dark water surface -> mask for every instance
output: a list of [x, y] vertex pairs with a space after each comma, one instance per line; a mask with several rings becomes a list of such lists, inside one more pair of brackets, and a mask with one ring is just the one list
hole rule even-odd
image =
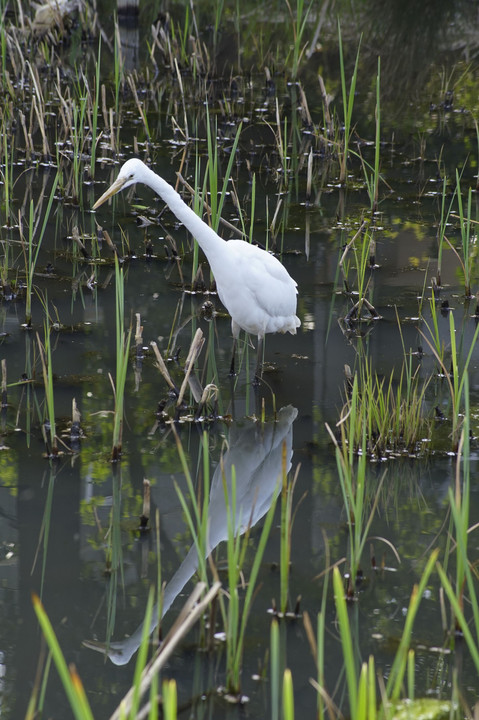
[[[431, 58], [426, 74], [421, 57], [407, 83], [386, 53], [381, 167], [387, 184], [381, 185], [376, 237], [376, 263], [368, 295], [382, 319], [345, 331], [340, 321], [351, 307], [338, 274], [338, 260], [369, 205], [359, 161], [353, 161], [349, 186], [343, 189], [317, 153], [311, 203], [306, 202], [306, 171], [291, 174], [287, 189], [275, 180], [279, 161], [273, 132], [262, 123], [275, 120], [275, 97], [294, 114], [297, 88], [278, 75], [269, 99], [259, 74], [241, 78], [235, 121], [229, 128], [213, 103], [220, 128], [218, 146], [231, 145], [241, 111], [246, 116], [233, 175], [240, 206], [250, 213], [252, 169], [256, 185], [254, 236], [264, 244], [281, 189], [283, 196], [277, 245], [283, 263], [298, 285], [299, 334], [266, 337], [264, 381], [256, 392], [250, 385], [256, 357], [252, 348], [243, 348], [241, 369], [233, 387], [228, 376], [231, 348], [231, 323], [215, 293], [184, 293], [176, 261], [169, 259], [167, 233], [174, 237], [186, 283], [191, 283], [193, 242], [167, 209], [158, 221], [163, 204], [142, 186], [91, 213], [91, 206], [117, 174], [119, 164], [99, 163], [95, 183], [84, 183], [78, 203], [55, 202], [37, 266], [31, 330], [24, 330], [24, 296], [0, 301], [0, 358], [5, 358], [10, 384], [25, 374], [36, 382], [10, 388], [0, 419], [0, 693], [2, 718], [24, 718], [43, 645], [32, 606], [31, 592], [39, 593], [68, 661], [76, 665], [97, 718], [109, 716], [129, 688], [133, 677], [136, 645], [150, 586], [158, 583], [158, 564], [165, 587], [164, 635], [192, 589], [197, 560], [175, 484], [189, 495], [170, 422], [158, 419], [158, 404], [168, 399], [168, 387], [155, 366], [149, 343], [155, 340], [163, 353], [181, 348], [179, 360], [167, 364], [177, 383], [195, 330], [201, 327], [206, 340], [196, 368], [201, 383], [213, 382], [219, 387], [218, 419], [204, 423], [185, 421], [176, 425], [196, 487], [203, 486], [202, 430], [206, 428], [211, 482], [210, 539], [222, 580], [226, 581], [225, 518], [219, 461], [227, 442], [246, 516], [254, 514], [246, 565], [247, 578], [265, 515], [276, 492], [275, 481], [281, 471], [281, 439], [291, 444], [291, 472], [298, 476], [294, 497], [290, 599], [315, 620], [321, 604], [325, 568], [348, 555], [348, 534], [334, 451], [324, 423], [336, 424], [344, 398], [344, 364], [354, 368], [359, 344], [366, 348], [374, 369], [386, 377], [402, 363], [403, 353], [424, 346], [425, 357], [413, 360], [425, 380], [436, 366], [424, 340], [425, 322], [417, 320], [422, 300], [424, 321], [430, 323], [429, 288], [437, 267], [437, 224], [440, 212], [443, 167], [455, 187], [454, 171], [466, 162], [463, 187], [476, 186], [477, 144], [472, 116], [478, 104], [465, 108], [477, 78], [475, 47], [471, 45]], [[433, 455], [371, 463], [368, 474], [370, 505], [385, 473], [364, 559], [364, 579], [350, 613], [361, 660], [373, 652], [386, 677], [400, 637], [410, 594], [433, 547], [447, 548], [448, 494], [457, 468], [446, 431]], [[268, 654], [271, 599], [279, 600], [279, 507], [268, 542], [246, 640], [241, 689], [251, 700], [242, 710], [225, 705], [214, 691], [225, 682], [224, 651], [198, 652], [198, 631], [194, 629], [175, 652], [163, 675], [176, 678], [183, 717], [267, 716], [271, 713], [269, 681], [253, 677], [269, 673]], [[124, 261], [126, 325], [140, 312], [145, 356], [140, 364], [131, 353], [127, 378], [123, 458], [116, 468], [110, 462], [113, 395], [108, 375], [115, 373], [115, 276], [111, 251], [103, 244], [100, 262], [84, 260], [71, 240], [75, 225], [85, 239], [96, 235], [96, 219], [120, 249], [126, 235], [131, 255]], [[438, 579], [433, 578], [421, 606], [413, 640], [416, 649], [418, 694], [449, 697], [452, 671], [462, 659], [443, 650]], [[166, 98], [155, 111], [146, 98], [153, 138], [147, 150], [134, 103], [122, 130], [122, 160], [134, 154], [134, 137], [156, 172], [175, 184], [185, 145], [170, 123], [173, 112]], [[51, 322], [62, 325], [51, 332], [56, 422], [69, 448], [72, 399], [79, 405], [83, 435], [74, 454], [65, 451], [57, 461], [46, 460], [41, 430], [44, 396], [36, 333], [43, 337], [45, 313], [40, 297], [48, 304]], [[292, 668], [297, 712], [314, 716], [317, 697], [308, 680], [317, 675], [301, 618], [280, 623], [282, 662]], [[466, 304], [459, 264], [451, 249], [443, 250], [443, 293], [454, 313], [457, 341], [468, 351], [475, 329], [475, 299]], [[55, 170], [24, 158], [19, 133], [15, 138], [13, 208], [26, 210], [24, 198], [48, 197]], [[322, 124], [322, 111], [316, 76], [318, 70], [339, 98], [337, 45], [329, 44], [306, 67], [302, 81], [315, 123]], [[373, 139], [375, 52], [366, 46], [354, 118], [360, 138]], [[339, 706], [345, 697], [341, 650], [330, 587], [327, 606], [326, 683]], [[22, 277], [24, 262], [18, 232], [2, 215], [1, 244], [10, 247], [10, 278]], [[54, 670], [47, 691], [45, 717], [68, 718], [70, 710]], [[435, 73], [460, 81], [459, 63], [467, 54], [471, 64], [456, 105], [444, 108], [446, 82], [434, 84]], [[472, 435], [478, 435], [479, 352], [474, 348], [470, 368]], [[425, 409], [432, 419], [435, 406], [450, 414], [445, 384], [436, 378], [428, 389]], [[470, 705], [479, 698], [476, 673], [466, 656], [458, 680]], [[152, 485], [151, 533], [138, 532], [144, 478]], [[188, 118], [206, 168], [204, 111]], [[195, 142], [189, 143], [182, 175], [195, 184]], [[109, 660], [83, 642], [110, 640]], [[438, 314], [440, 335], [449, 344], [449, 312]], [[304, 161], [309, 149], [307, 133], [298, 133], [305, 146], [289, 149]], [[472, 486], [470, 524], [479, 516], [477, 487]], [[131, 205], [155, 222], [139, 228]], [[235, 206], [228, 198], [222, 217], [237, 222]], [[477, 477], [477, 443], [472, 440], [471, 475]], [[358, 40], [348, 34], [347, 55], [354, 57]], [[451, 35], [459, 35], [465, 19], [459, 11]], [[217, 315], [205, 317], [203, 302], [212, 302]], [[210, 288], [209, 268], [200, 253], [205, 283]], [[384, 569], [371, 570], [370, 553]], [[426, 96], [417, 91], [419, 82], [428, 82]], [[420, 53], [412, 35], [409, 54]], [[439, 7], [443, 23], [452, 19]], [[265, 412], [265, 424], [252, 420]], [[225, 173], [228, 152], [220, 160]]]

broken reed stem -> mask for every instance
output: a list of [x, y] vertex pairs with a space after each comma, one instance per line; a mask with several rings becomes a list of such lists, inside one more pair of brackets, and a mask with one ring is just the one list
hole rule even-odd
[[202, 600], [198, 600], [206, 587], [206, 583], [200, 582], [196, 586], [185, 604], [176, 621], [152, 659], [142, 671], [140, 685], [135, 684], [128, 692], [112, 715], [110, 720], [120, 720], [120, 718], [127, 717], [137, 692], [141, 698], [151, 684], [153, 678], [158, 674], [182, 639], [196, 622], [204, 613], [221, 588], [221, 582], [215, 582]]
[[77, 439], [80, 437], [81, 433], [80, 427], [81, 415], [78, 409], [75, 397], [72, 400], [72, 421], [71, 432], [70, 434], [72, 439]]
[[74, 242], [75, 242], [84, 258], [87, 259], [89, 258], [89, 255], [83, 242], [81, 239], [77, 226], [72, 227], [72, 235]]
[[143, 327], [141, 324], [141, 317], [140, 313], [135, 314], [136, 319], [135, 342], [137, 350], [137, 355], [140, 348], [142, 348], [143, 340]]
[[185, 377], [181, 386], [177, 402], [177, 408], [181, 405], [186, 388], [188, 384], [188, 380], [196, 360], [204, 344], [204, 338], [202, 330], [198, 328], [193, 339], [185, 364], [184, 371], [185, 369]]
[[156, 360], [157, 366], [171, 390], [178, 396], [178, 390], [172, 380], [161, 354], [156, 342], [151, 340], [150, 344], [154, 352]]
[[151, 487], [149, 480], [145, 478], [143, 481], [143, 505], [142, 514], [140, 517], [140, 530], [145, 532], [148, 528], [148, 524], [150, 515], [150, 509]]

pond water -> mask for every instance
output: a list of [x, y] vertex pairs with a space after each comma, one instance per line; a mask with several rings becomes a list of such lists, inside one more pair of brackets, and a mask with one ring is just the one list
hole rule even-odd
[[[146, 50], [134, 41], [151, 34], [151, 16], [129, 23], [129, 46], [122, 45], [128, 71], [137, 66], [135, 95], [126, 81], [119, 98], [119, 153], [112, 146], [108, 113], [100, 112], [95, 180], [88, 179], [89, 151], [64, 135], [59, 94], [81, 110], [80, 66], [94, 85], [96, 39], [80, 53], [78, 30], [56, 51], [64, 64], [61, 80], [37, 59], [48, 115], [46, 126], [53, 159], [42, 159], [39, 123], [32, 121], [35, 152], [28, 152], [22, 125], [3, 113], [3, 174], [12, 173], [11, 198], [3, 182], [1, 242], [3, 291], [0, 307], [0, 359], [5, 359], [9, 386], [0, 419], [0, 666], [1, 717], [24, 718], [44, 649], [31, 595], [40, 595], [67, 661], [75, 664], [96, 717], [109, 717], [131, 685], [138, 642], [150, 587], [166, 582], [161, 634], [167, 633], [192, 589], [199, 561], [178, 490], [192, 503], [175, 436], [179, 438], [199, 498], [210, 475], [209, 542], [221, 581], [227, 585], [227, 526], [221, 469], [235, 467], [238, 505], [237, 530], [252, 520], [243, 572], [248, 580], [267, 511], [278, 493], [284, 450], [294, 485], [289, 608], [300, 598], [298, 617], [280, 621], [281, 666], [292, 668], [297, 712], [314, 716], [318, 698], [309, 680], [318, 676], [300, 613], [308, 612], [314, 627], [323, 596], [325, 570], [349, 556], [348, 525], [333, 446], [325, 424], [336, 427], [345, 398], [345, 365], [355, 369], [363, 352], [381, 378], [400, 371], [405, 349], [422, 381], [431, 376], [423, 409], [434, 429], [432, 451], [367, 463], [367, 504], [374, 514], [361, 564], [364, 575], [350, 609], [357, 658], [375, 657], [377, 667], [386, 679], [403, 629], [410, 594], [435, 546], [443, 563], [447, 560], [450, 507], [448, 493], [456, 478], [457, 458], [452, 450], [450, 393], [425, 338], [433, 322], [429, 299], [438, 256], [437, 234], [444, 176], [448, 178], [446, 202], [454, 197], [456, 167], [462, 174], [463, 199], [473, 187], [471, 216], [477, 219], [477, 64], [472, 21], [461, 4], [452, 25], [447, 3], [433, 3], [442, 23], [431, 28], [427, 11], [406, 28], [407, 7], [395, 16], [392, 2], [382, 27], [370, 27], [362, 42], [353, 122], [354, 142], [346, 186], [338, 182], [338, 165], [324, 148], [324, 111], [317, 75], [321, 73], [336, 113], [340, 113], [338, 47], [333, 16], [326, 22], [324, 44], [304, 62], [299, 76], [314, 127], [301, 122], [300, 89], [272, 52], [275, 28], [266, 23], [264, 65], [272, 64], [272, 80], [251, 63], [249, 28], [241, 72], [235, 64], [237, 35], [222, 32], [217, 50], [218, 75], [206, 89], [219, 155], [220, 189], [240, 120], [243, 124], [222, 217], [240, 226], [232, 189], [248, 226], [254, 210], [255, 241], [272, 246], [298, 285], [299, 334], [266, 336], [263, 382], [253, 389], [255, 351], [242, 334], [239, 372], [233, 382], [228, 374], [232, 344], [230, 319], [218, 299], [205, 258], [199, 253], [205, 289], [190, 291], [195, 265], [193, 240], [154, 193], [140, 185], [93, 212], [91, 206], [114, 179], [123, 160], [136, 154], [173, 185], [180, 175], [201, 189], [208, 164], [207, 121], [202, 82], [185, 70], [183, 96], [174, 73], [145, 74]], [[280, 501], [262, 560], [245, 642], [241, 688], [249, 703], [232, 707], [216, 692], [226, 681], [224, 643], [204, 651], [200, 629], [193, 629], [171, 656], [163, 675], [177, 680], [181, 717], [271, 716], [268, 650], [272, 603], [279, 604]], [[453, 675], [470, 707], [479, 699], [476, 670], [460, 641], [453, 652], [442, 628], [440, 581], [433, 575], [424, 594], [414, 632], [417, 694], [450, 698]], [[375, 269], [367, 272], [369, 298], [381, 319], [351, 323], [343, 321], [354, 301], [344, 291], [338, 260], [371, 207], [358, 152], [373, 163], [376, 56], [383, 48], [380, 203], [375, 218]], [[116, 377], [116, 309], [114, 256], [96, 225], [109, 233], [122, 261], [125, 284], [124, 317], [127, 330], [141, 316], [141, 352], [129, 351], [121, 461], [111, 464], [114, 398], [110, 376]], [[439, 337], [449, 354], [451, 310], [463, 363], [476, 331], [475, 298], [466, 303], [460, 259], [444, 245], [437, 316]], [[183, 382], [185, 358], [198, 327], [206, 339], [195, 369], [197, 383], [217, 385], [216, 414], [211, 402], [201, 420], [192, 417], [197, 406], [188, 387], [185, 408], [178, 415], [149, 343], [156, 341], [178, 386]], [[326, 600], [325, 684], [335, 703], [348, 713], [340, 642], [330, 582]], [[36, 264], [30, 328], [25, 328], [25, 268], [30, 207], [39, 233], [58, 166], [62, 171]], [[61, 438], [59, 458], [47, 458], [42, 426], [47, 415], [39, 342], [43, 343], [48, 309], [57, 435]], [[477, 474], [479, 351], [474, 346], [469, 367], [472, 478]], [[52, 669], [45, 698], [45, 717], [71, 717], [63, 687]], [[111, 107], [114, 96], [113, 31], [107, 23], [100, 67]], [[347, 12], [342, 17], [348, 84], [359, 42]], [[150, 532], [139, 532], [145, 478], [151, 485]], [[25, 100], [9, 105], [32, 119], [32, 93], [17, 84]], [[81, 438], [71, 437], [73, 399], [81, 414]], [[479, 513], [477, 487], [471, 487], [470, 525]], [[374, 2], [358, 13], [360, 28], [375, 14]], [[288, 14], [282, 6], [278, 44], [287, 36]], [[450, 243], [460, 246], [458, 222], [449, 219]], [[198, 20], [207, 44], [212, 33], [198, 7]], [[307, 164], [312, 149], [312, 193], [307, 199]], [[477, 561], [477, 538], [471, 533], [471, 562]], [[351, 260], [348, 281], [355, 291], [355, 260]], [[78, 233], [86, 245], [85, 257], [73, 238]], [[443, 23], [448, 23], [451, 43], [444, 45]], [[278, 126], [286, 146], [283, 159], [279, 151]], [[391, 47], [380, 45], [389, 24]], [[430, 29], [416, 42], [416, 26]], [[472, 293], [477, 289], [477, 272], [472, 272]], [[185, 16], [176, 7], [173, 22]], [[313, 15], [307, 30], [314, 35]]]

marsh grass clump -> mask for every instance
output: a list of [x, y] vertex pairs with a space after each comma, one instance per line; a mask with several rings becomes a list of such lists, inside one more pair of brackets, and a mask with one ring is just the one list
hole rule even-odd
[[398, 378], [393, 369], [388, 377], [381, 377], [373, 371], [371, 363], [367, 360], [360, 362], [358, 371], [352, 376], [348, 368], [347, 377], [346, 397], [338, 424], [338, 429], [341, 443], [353, 448], [354, 452], [363, 451], [371, 458], [382, 460], [389, 457], [412, 456], [416, 457], [424, 452], [431, 435], [431, 423], [426, 414], [426, 394], [430, 379], [423, 380], [419, 368], [413, 369], [411, 354], [403, 362]]

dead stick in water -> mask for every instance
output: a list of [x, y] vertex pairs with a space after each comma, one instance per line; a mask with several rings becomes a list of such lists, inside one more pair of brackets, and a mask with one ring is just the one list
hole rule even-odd
[[200, 582], [196, 586], [189, 598], [186, 602], [176, 621], [152, 659], [142, 672], [139, 688], [133, 686], [125, 696], [109, 720], [117, 720], [127, 716], [137, 692], [142, 696], [151, 684], [153, 678], [165, 664], [181, 640], [206, 610], [213, 599], [218, 593], [221, 587], [221, 582], [215, 582], [202, 600], [198, 600], [206, 587], [206, 583]]
[[150, 345], [153, 349], [156, 359], [157, 366], [167, 383], [171, 390], [178, 396], [178, 390], [176, 386], [172, 380], [158, 347], [156, 341], [151, 341]]
[[189, 376], [192, 371], [195, 362], [204, 344], [204, 338], [202, 330], [198, 328], [193, 339], [185, 364], [185, 377], [181, 386], [177, 402], [177, 407], [181, 406], [188, 382]]

